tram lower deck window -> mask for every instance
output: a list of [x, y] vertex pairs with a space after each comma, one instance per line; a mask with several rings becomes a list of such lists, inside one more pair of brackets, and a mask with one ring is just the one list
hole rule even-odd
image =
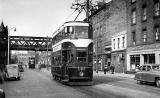
[[77, 51], [77, 61], [80, 62], [86, 62], [87, 58], [86, 60], [87, 55], [86, 51]]

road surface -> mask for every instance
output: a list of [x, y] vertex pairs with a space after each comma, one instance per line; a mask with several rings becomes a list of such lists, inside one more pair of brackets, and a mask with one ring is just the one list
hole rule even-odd
[[127, 78], [119, 77], [113, 75], [107, 74], [102, 76], [96, 75], [94, 75], [94, 85], [90, 86], [68, 86], [60, 83], [52, 79], [51, 74], [48, 72], [42, 72], [35, 70], [31, 70], [27, 69], [22, 75], [22, 79], [19, 81], [13, 81], [15, 80], [5, 82], [1, 87], [5, 90], [6, 94], [6, 98], [159, 98], [160, 94], [160, 88], [158, 88], [151, 84], [147, 84], [141, 85], [137, 84], [136, 81], [131, 78]]

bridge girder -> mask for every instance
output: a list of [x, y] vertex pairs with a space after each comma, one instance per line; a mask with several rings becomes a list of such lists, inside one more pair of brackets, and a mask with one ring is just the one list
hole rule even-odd
[[38, 37], [24, 36], [10, 36], [10, 42], [8, 43], [10, 43], [9, 47], [10, 45], [10, 50], [25, 50], [40, 51], [45, 51], [49, 50], [47, 51], [52, 51], [52, 38], [48, 37]]

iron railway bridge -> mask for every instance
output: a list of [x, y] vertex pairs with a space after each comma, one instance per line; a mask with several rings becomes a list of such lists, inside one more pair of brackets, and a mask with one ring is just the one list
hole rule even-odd
[[38, 37], [22, 36], [10, 36], [9, 41], [9, 46], [10, 50], [25, 50], [40, 51], [52, 51], [52, 38], [48, 37]]

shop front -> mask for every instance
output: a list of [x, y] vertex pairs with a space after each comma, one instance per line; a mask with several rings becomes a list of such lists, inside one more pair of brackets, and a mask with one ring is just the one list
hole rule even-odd
[[131, 51], [127, 53], [127, 71], [138, 71], [140, 66], [144, 65], [145, 64], [160, 64], [160, 48], [159, 50], [157, 49], [153, 49], [149, 50], [145, 50], [135, 51]]

